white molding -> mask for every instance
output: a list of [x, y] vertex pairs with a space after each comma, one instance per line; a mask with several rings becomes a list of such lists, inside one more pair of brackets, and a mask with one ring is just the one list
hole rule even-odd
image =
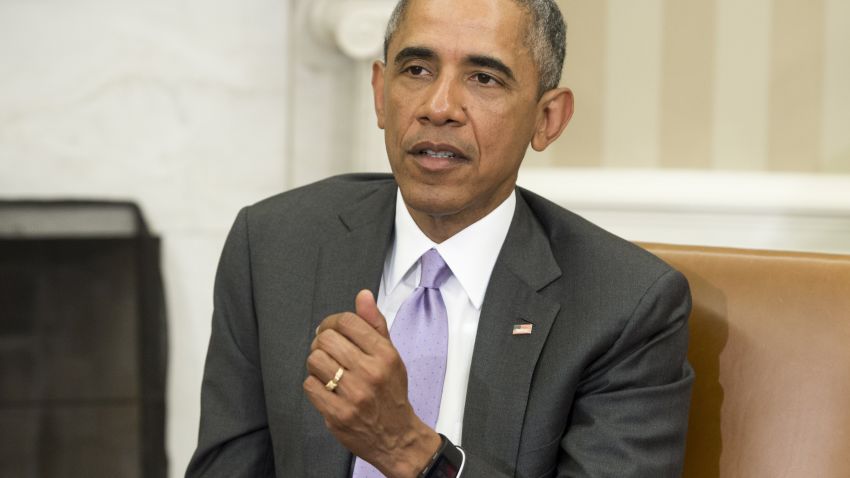
[[560, 202], [567, 202], [597, 208], [644, 208], [669, 210], [673, 209], [739, 212], [774, 212], [850, 216], [850, 175], [828, 175], [746, 172], [661, 170], [550, 168], [525, 168], [520, 173], [520, 185], [528, 184], [545, 196]]
[[382, 49], [385, 29], [395, 3], [384, 0], [313, 0], [310, 18], [312, 32], [319, 38], [327, 44], [332, 44], [351, 59], [371, 61]]
[[850, 176], [796, 174], [699, 171], [578, 169], [565, 168], [529, 168], [521, 171], [519, 183], [602, 226], [630, 240], [737, 247], [812, 251], [850, 254]]

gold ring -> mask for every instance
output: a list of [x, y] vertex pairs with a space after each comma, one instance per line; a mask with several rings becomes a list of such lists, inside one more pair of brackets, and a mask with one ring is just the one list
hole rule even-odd
[[344, 370], [341, 366], [337, 371], [332, 379], [328, 381], [325, 385], [326, 390], [333, 392], [338, 386], [339, 382], [343, 376]]

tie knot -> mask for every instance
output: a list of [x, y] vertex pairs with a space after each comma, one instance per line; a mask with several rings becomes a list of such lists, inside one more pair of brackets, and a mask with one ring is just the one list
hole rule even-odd
[[451, 275], [451, 271], [436, 249], [431, 249], [423, 254], [420, 259], [421, 267], [421, 274], [419, 286], [426, 288], [439, 288]]

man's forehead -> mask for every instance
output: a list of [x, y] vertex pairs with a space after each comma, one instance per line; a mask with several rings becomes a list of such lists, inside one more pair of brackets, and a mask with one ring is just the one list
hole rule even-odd
[[410, 0], [400, 25], [417, 31], [429, 28], [438, 23], [444, 23], [472, 29], [496, 25], [502, 30], [507, 29], [523, 31], [528, 18], [528, 11], [513, 0]]
[[455, 55], [459, 57], [482, 55], [504, 57], [503, 60], [525, 53], [527, 49], [523, 37], [526, 25], [526, 13], [512, 0], [465, 0], [461, 3], [454, 0], [411, 0], [390, 46], [393, 51], [389, 59], [402, 49], [412, 47], [422, 47], [430, 49], [437, 55]]

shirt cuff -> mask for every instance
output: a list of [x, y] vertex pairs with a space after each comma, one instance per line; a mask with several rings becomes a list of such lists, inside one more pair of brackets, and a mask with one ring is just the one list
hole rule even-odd
[[459, 446], [455, 447], [461, 452], [462, 458], [461, 465], [458, 471], [456, 478], [461, 478], [462, 476], [463, 471], [465, 463], [465, 453], [463, 449]]

